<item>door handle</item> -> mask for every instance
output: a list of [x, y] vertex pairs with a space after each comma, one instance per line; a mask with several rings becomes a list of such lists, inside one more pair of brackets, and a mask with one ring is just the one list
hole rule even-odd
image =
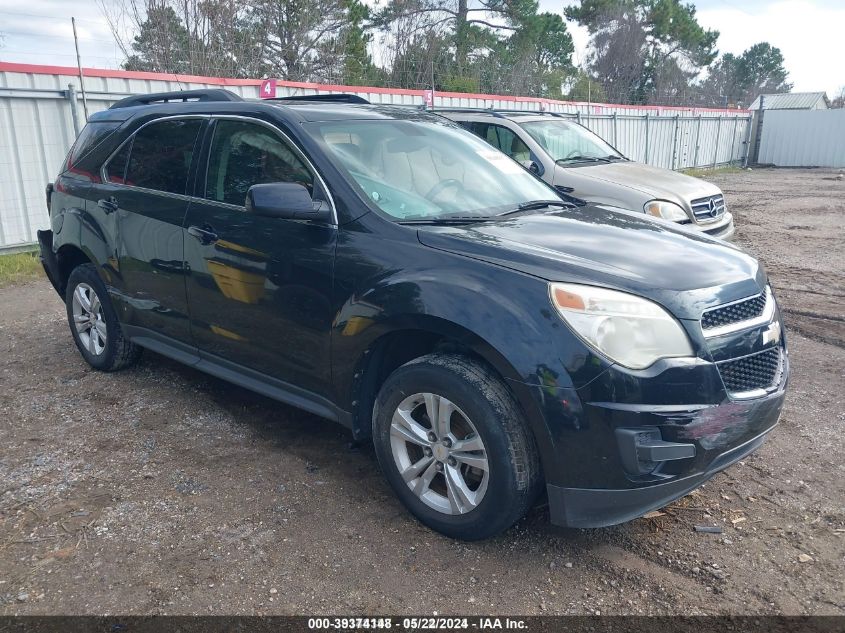
[[100, 208], [104, 210], [106, 214], [112, 213], [118, 210], [119, 206], [118, 200], [113, 195], [107, 199], [100, 199], [97, 203]]
[[215, 243], [218, 239], [218, 235], [214, 232], [212, 227], [206, 224], [201, 227], [198, 227], [194, 225], [189, 226], [187, 230], [188, 234], [197, 239], [202, 245], [207, 245]]

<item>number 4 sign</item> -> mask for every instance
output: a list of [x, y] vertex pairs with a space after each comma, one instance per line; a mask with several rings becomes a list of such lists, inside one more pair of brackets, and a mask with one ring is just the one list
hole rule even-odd
[[260, 92], [259, 96], [263, 99], [271, 99], [276, 98], [276, 84], [277, 80], [275, 78], [263, 80], [260, 86]]

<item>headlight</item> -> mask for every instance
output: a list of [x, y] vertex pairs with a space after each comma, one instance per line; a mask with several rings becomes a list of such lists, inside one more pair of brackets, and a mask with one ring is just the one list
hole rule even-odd
[[682, 207], [674, 203], [661, 200], [654, 200], [647, 202], [644, 206], [644, 210], [647, 214], [667, 220], [678, 222], [684, 222], [689, 221], [689, 217]]
[[687, 335], [679, 323], [661, 307], [653, 302], [631, 294], [596, 287], [571, 284], [556, 283], [550, 285], [551, 300], [565, 322], [592, 347], [614, 361], [631, 369], [645, 369], [661, 358], [694, 356], [693, 351]]

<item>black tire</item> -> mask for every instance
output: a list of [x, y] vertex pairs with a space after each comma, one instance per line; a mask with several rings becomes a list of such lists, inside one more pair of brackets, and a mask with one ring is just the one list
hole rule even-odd
[[[65, 299], [68, 322], [74, 340], [84, 360], [95, 369], [108, 372], [120, 370], [137, 362], [143, 349], [132, 343], [124, 336], [106, 288], [93, 264], [84, 264], [75, 268], [71, 273], [68, 280]], [[98, 312], [106, 328], [105, 344], [99, 353], [93, 353], [83, 341], [82, 336], [75, 323], [73, 302], [74, 294], [79, 286], [92, 288], [100, 302], [101, 308]]]
[[[470, 541], [488, 538], [505, 530], [521, 519], [536, 500], [542, 487], [542, 476], [536, 446], [516, 400], [501, 379], [488, 367], [464, 356], [440, 353], [434, 353], [409, 362], [391, 374], [380, 389], [373, 412], [373, 437], [378, 461], [387, 480], [404, 505], [425, 525], [452, 538]], [[403, 480], [391, 446], [391, 424], [394, 414], [405, 399], [419, 393], [430, 393], [447, 398], [471, 421], [483, 443], [489, 467], [486, 491], [477, 505], [464, 514], [447, 514], [432, 508], [421, 500]], [[442, 469], [446, 464], [434, 465]]]

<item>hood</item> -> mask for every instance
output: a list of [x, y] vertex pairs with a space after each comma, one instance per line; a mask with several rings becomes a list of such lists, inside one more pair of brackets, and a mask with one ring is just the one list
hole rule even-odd
[[591, 164], [577, 167], [557, 167], [556, 182], [565, 183], [568, 178], [583, 177], [632, 188], [644, 194], [650, 199], [654, 198], [675, 201], [683, 201], [684, 207], [688, 208], [690, 200], [721, 193], [718, 187], [706, 181], [670, 170], [630, 161], [618, 161], [620, 162]]
[[418, 236], [421, 244], [516, 270], [551, 281], [565, 281], [606, 287], [633, 293], [649, 298], [665, 306], [678, 318], [698, 319], [704, 309], [760, 293], [766, 284], [765, 273], [757, 260], [731, 245], [703, 234], [683, 229], [670, 222], [650, 220], [641, 214], [613, 211], [589, 206], [543, 214], [522, 215], [505, 220], [455, 226], [427, 226], [418, 228]]

